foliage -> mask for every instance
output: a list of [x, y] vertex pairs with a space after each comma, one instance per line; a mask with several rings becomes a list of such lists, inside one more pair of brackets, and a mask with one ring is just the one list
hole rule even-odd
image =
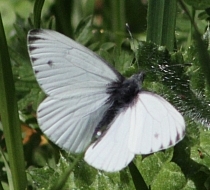
[[[14, 23], [14, 27], [9, 26], [6, 30], [8, 34], [9, 49], [19, 114], [21, 121], [22, 135], [28, 185], [28, 189], [56, 189], [62, 180], [63, 189], [150, 189], [154, 190], [158, 189], [183, 190], [197, 189], [202, 190], [210, 188], [210, 144], [208, 127], [210, 122], [210, 92], [208, 75], [210, 38], [208, 25], [209, 15], [209, 1], [194, 1], [190, 0], [180, 1], [173, 1], [171, 5], [177, 4], [177, 8], [173, 8], [173, 16], [169, 16], [168, 8], [161, 7], [168, 1], [161, 2], [156, 11], [152, 6], [147, 9], [147, 5], [142, 2], [134, 0], [122, 2], [88, 0], [84, 1], [56, 0], [43, 4], [44, 0], [37, 0], [33, 14], [25, 16], [17, 14]], [[39, 87], [33, 74], [27, 51], [27, 43], [26, 38], [28, 30], [40, 26], [44, 28], [51, 28], [67, 35], [96, 52], [111, 64], [126, 77], [143, 70], [146, 74], [143, 88], [156, 92], [168, 100], [184, 115], [187, 127], [185, 139], [172, 148], [149, 155], [138, 155], [127, 169], [115, 173], [109, 173], [98, 171], [88, 165], [79, 157], [83, 155], [69, 155], [61, 150], [44, 136], [39, 129], [36, 119], [36, 109], [45, 96]], [[0, 170], [2, 189], [9, 189], [10, 181], [8, 173], [4, 169], [11, 170], [8, 163], [8, 153], [5, 148], [4, 140], [2, 140], [1, 147]], [[125, 21], [129, 21], [131, 31], [135, 39], [127, 34], [125, 27]], [[147, 32], [145, 31], [146, 17], [148, 18]], [[150, 6], [155, 0], [149, 0]], [[204, 33], [204, 41], [200, 40]], [[21, 3], [21, 10], [25, 6]], [[176, 20], [176, 25], [171, 26]], [[11, 5], [7, 2], [6, 6]], [[173, 35], [174, 39], [170, 40]], [[33, 8], [31, 5], [31, 13]], [[198, 25], [195, 25], [192, 20]]]

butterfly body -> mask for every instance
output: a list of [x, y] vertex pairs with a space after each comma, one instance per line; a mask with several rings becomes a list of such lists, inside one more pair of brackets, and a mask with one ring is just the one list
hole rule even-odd
[[108, 83], [107, 92], [109, 95], [109, 97], [106, 103], [107, 104], [109, 105], [109, 108], [105, 113], [98, 125], [96, 129], [93, 137], [98, 136], [97, 134], [100, 130], [100, 134], [102, 134], [107, 128], [107, 127], [110, 123], [115, 118], [117, 114], [121, 113], [126, 107], [131, 106], [136, 99], [136, 98], [142, 87], [144, 73], [142, 71], [141, 73], [134, 75], [128, 79], [122, 77], [121, 80], [115, 81], [109, 84]]
[[85, 161], [96, 168], [110, 172], [117, 171], [127, 166], [136, 154], [149, 154], [173, 146], [185, 137], [185, 123], [183, 118], [179, 112], [168, 102], [160, 96], [148, 91], [142, 90], [142, 85], [144, 77], [143, 73], [136, 74], [127, 79], [123, 76], [104, 60], [90, 50], [74, 41], [54, 31], [38, 29], [30, 31], [28, 35], [28, 49], [36, 79], [47, 97], [39, 106], [37, 112], [38, 123], [43, 132], [57, 145], [69, 152], [78, 153], [85, 151]]

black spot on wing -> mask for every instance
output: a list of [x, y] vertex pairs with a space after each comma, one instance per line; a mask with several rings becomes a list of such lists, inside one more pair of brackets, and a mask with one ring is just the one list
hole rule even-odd
[[170, 138], [169, 146], [172, 146], [173, 144], [172, 140]]
[[29, 48], [30, 53], [31, 52], [36, 49], [38, 48], [30, 45]]
[[39, 39], [44, 40], [44, 38], [41, 38], [37, 36], [32, 36], [30, 33], [28, 40], [29, 38], [29, 42], [34, 42], [32, 41], [41, 40]]
[[[185, 135], [185, 130], [183, 130], [180, 134], [177, 130], [176, 142], [180, 141]], [[184, 128], [184, 127], [183, 126], [183, 128]]]
[[160, 147], [160, 151], [162, 149], [164, 149], [163, 145], [161, 145]]
[[37, 113], [39, 113], [44, 109], [39, 109], [38, 108]]
[[38, 58], [31, 57], [32, 62], [38, 61], [37, 60]]
[[53, 63], [50, 59], [47, 63], [51, 68], [53, 64]]
[[151, 150], [146, 154], [151, 154], [155, 152], [153, 149], [149, 149]]
[[184, 129], [182, 132], [182, 136], [184, 137], [186, 132]]
[[39, 73], [39, 71], [38, 70], [34, 70], [35, 74]]
[[33, 35], [38, 34], [36, 33], [41, 33], [39, 32], [43, 30], [40, 29], [32, 29], [32, 31], [31, 29], [29, 33]]
[[155, 133], [154, 136], [157, 140], [159, 138], [159, 134], [157, 133]]
[[176, 141], [179, 141], [181, 139], [181, 135], [178, 133], [177, 132]]

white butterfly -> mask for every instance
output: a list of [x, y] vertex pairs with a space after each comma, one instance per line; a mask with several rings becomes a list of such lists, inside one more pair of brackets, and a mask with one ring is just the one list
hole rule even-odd
[[104, 60], [85, 47], [63, 35], [54, 31], [49, 30], [35, 29], [28, 32], [28, 49], [35, 75], [37, 80], [43, 91], [47, 94], [47, 98], [40, 104], [37, 112], [38, 122], [42, 131], [56, 144], [67, 151], [74, 153], [79, 153], [86, 150], [84, 160], [94, 167], [102, 170], [112, 172], [120, 170], [128, 165], [132, 160], [136, 154], [149, 154], [173, 146], [183, 138], [185, 134], [185, 123], [181, 114], [168, 102], [157, 94], [142, 90], [143, 73], [134, 75], [127, 80]]

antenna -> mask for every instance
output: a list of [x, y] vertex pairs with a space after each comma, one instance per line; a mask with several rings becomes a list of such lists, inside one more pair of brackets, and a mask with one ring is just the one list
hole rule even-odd
[[126, 24], [126, 28], [132, 40], [134, 40], [130, 30], [129, 24], [127, 22]]
[[136, 40], [134, 39], [132, 34], [130, 30], [129, 24], [128, 23], [124, 24], [126, 25], [126, 28], [130, 36], [132, 42], [130, 43], [131, 49], [134, 53], [135, 57], [135, 63], [139, 68], [138, 59], [137, 52], [138, 48], [138, 44], [139, 44], [138, 40]]

